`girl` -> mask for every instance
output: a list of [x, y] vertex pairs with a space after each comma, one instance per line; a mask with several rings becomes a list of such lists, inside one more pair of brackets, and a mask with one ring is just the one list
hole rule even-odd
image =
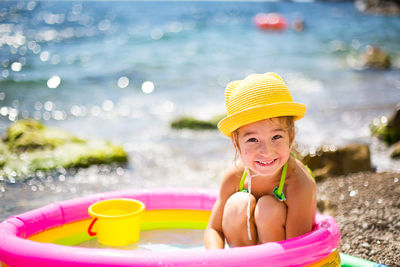
[[225, 240], [232, 247], [253, 245], [267, 242], [284, 240], [304, 234], [312, 230], [316, 211], [316, 184], [308, 169], [299, 161], [290, 155], [290, 150], [295, 136], [294, 121], [303, 117], [305, 113], [305, 105], [294, 102], [288, 89], [281, 77], [274, 73], [253, 74], [242, 80], [229, 83], [225, 91], [225, 99], [228, 116], [219, 122], [218, 127], [223, 134], [231, 138], [237, 154], [241, 157], [241, 166], [232, 166], [224, 175], [217, 200], [213, 208], [207, 228], [204, 235], [204, 241], [206, 249], [224, 248]]

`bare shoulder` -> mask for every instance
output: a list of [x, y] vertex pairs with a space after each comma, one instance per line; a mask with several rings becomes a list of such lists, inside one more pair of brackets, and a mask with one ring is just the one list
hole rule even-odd
[[230, 195], [237, 191], [239, 189], [239, 185], [242, 174], [244, 170], [244, 167], [239, 165], [237, 166], [233, 165], [227, 169], [224, 174], [222, 179], [220, 193], [224, 195], [226, 194]]
[[309, 171], [306, 167], [302, 162], [294, 158], [290, 160], [289, 165], [287, 179], [288, 180], [287, 187], [288, 193], [299, 195], [306, 194], [314, 195], [316, 191], [316, 184], [314, 179]]

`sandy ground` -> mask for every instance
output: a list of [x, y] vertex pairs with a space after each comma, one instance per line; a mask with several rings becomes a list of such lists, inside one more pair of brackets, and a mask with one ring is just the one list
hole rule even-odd
[[319, 205], [318, 205], [320, 212], [329, 214], [334, 216], [341, 230], [341, 235], [340, 252], [390, 266], [400, 266], [400, 173], [358, 173], [345, 176], [333, 177], [317, 183]]

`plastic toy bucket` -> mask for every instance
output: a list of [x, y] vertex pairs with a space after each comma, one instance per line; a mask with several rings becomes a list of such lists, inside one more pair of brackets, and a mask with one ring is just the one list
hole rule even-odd
[[[146, 206], [141, 202], [135, 199], [119, 198], [117, 199], [110, 199], [97, 202], [91, 205], [88, 210], [89, 215], [94, 218], [91, 223], [88, 229], [88, 234], [91, 236], [97, 235], [97, 239], [99, 243], [112, 246], [122, 246], [131, 244], [139, 241], [141, 218]], [[97, 232], [92, 232], [94, 227]]]

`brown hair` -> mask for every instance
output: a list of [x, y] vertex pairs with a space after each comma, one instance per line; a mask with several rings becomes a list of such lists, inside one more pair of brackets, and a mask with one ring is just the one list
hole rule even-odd
[[[294, 117], [292, 116], [279, 116], [281, 117], [276, 117], [279, 121], [281, 124], [285, 126], [289, 134], [289, 138], [293, 136], [293, 140], [294, 138], [295, 127], [294, 122]], [[238, 158], [238, 154], [240, 151], [240, 149], [238, 140], [239, 132], [238, 134], [238, 129], [237, 129], [232, 132], [232, 139], [235, 149], [235, 157], [234, 159], [235, 165]]]

